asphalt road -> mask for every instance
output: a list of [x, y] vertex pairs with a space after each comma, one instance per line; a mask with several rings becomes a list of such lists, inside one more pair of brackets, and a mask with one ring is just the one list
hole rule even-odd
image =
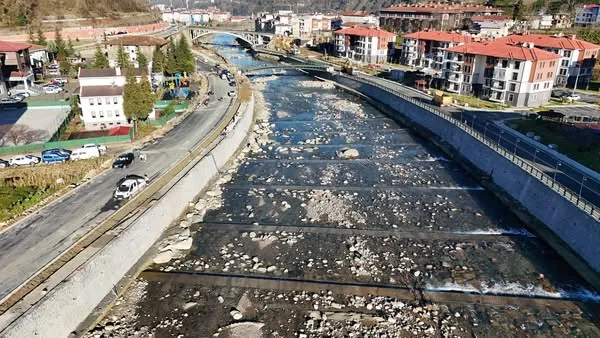
[[[143, 150], [147, 157], [147, 162], [136, 161], [128, 169], [112, 169], [100, 176], [59, 202], [44, 209], [18, 223], [0, 236], [0, 299], [4, 297], [65, 250], [93, 227], [103, 221], [119, 208], [119, 204], [113, 200], [112, 195], [119, 180], [127, 174], [148, 175], [151, 179], [159, 176], [180, 159], [216, 126], [232, 100], [225, 94], [232, 89], [227, 82], [211, 76], [212, 90], [216, 93], [207, 107], [202, 105], [167, 135]], [[216, 99], [221, 96], [225, 97], [221, 102]]]
[[[492, 122], [522, 115], [518, 113], [513, 113], [464, 110], [456, 107], [443, 107], [442, 110], [467, 123], [492, 140], [498, 142], [506, 149], [513, 152], [518, 156], [533, 163], [535, 162], [537, 167], [582, 198], [600, 208], [600, 182], [593, 180], [590, 176], [567, 164], [546, 149], [536, 147], [523, 140], [524, 137], [518, 137], [504, 131]], [[431, 97], [421, 92], [378, 78], [370, 76], [365, 78], [397, 91], [426, 103], [431, 102]]]

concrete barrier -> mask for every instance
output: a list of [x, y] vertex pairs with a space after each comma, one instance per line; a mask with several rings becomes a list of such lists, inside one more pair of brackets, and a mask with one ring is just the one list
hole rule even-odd
[[205, 188], [226, 164], [244, 142], [252, 125], [253, 119], [254, 102], [253, 97], [250, 102], [242, 103], [238, 111], [233, 127], [228, 129], [227, 134], [216, 147], [188, 170], [169, 191], [116, 238], [104, 247], [61, 284], [51, 291], [42, 301], [31, 308], [28, 312], [13, 323], [2, 333], [2, 337], [65, 337], [75, 330], [107, 295], [113, 292], [113, 288], [136, 264], [161, 236], [164, 231], [181, 215], [201, 190]]
[[[591, 274], [574, 266], [589, 282], [598, 288], [598, 273], [600, 273], [600, 223], [591, 216], [522, 168], [447, 120], [442, 118], [391, 93], [358, 80], [328, 73], [311, 71], [311, 74], [330, 80], [373, 99], [385, 108], [386, 112], [392, 117], [405, 123], [436, 140], [439, 145], [447, 149], [484, 175], [490, 178], [494, 185], [500, 189], [528, 213], [548, 228], [574, 252], [581, 259], [596, 272]], [[560, 253], [568, 255], [573, 253], [560, 252], [559, 245], [550, 244]]]

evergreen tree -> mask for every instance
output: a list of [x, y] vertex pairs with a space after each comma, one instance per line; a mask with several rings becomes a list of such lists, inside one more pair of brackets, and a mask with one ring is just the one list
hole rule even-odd
[[127, 68], [131, 66], [128, 59], [128, 55], [126, 54], [122, 45], [119, 45], [117, 52], [117, 65], [122, 69]]
[[523, 12], [523, 0], [517, 0], [513, 10], [513, 17], [512, 15], [513, 20], [518, 21], [519, 21], [522, 19], [523, 15], [522, 10]]
[[146, 120], [154, 106], [155, 96], [152, 91], [150, 80], [146, 72], [142, 72], [141, 77], [140, 83], [138, 83], [139, 98], [138, 107], [139, 113], [138, 117], [143, 120]]
[[94, 56], [93, 68], [109, 68], [109, 61], [106, 56], [101, 49], [100, 45], [96, 45], [96, 50]]
[[195, 64], [194, 57], [192, 53], [189, 45], [184, 35], [181, 36], [175, 47], [175, 57], [177, 68], [179, 72], [184, 72], [191, 75], [195, 70]]
[[72, 41], [70, 37], [69, 36], [66, 47], [66, 51], [68, 56], [73, 56], [75, 53], [74, 47]]
[[172, 39], [171, 39], [168, 46], [166, 58], [165, 63], [165, 71], [169, 74], [174, 74], [178, 72], [177, 63], [175, 57], [176, 48], [175, 44]]
[[165, 62], [165, 56], [158, 45], [156, 47], [153, 53], [152, 60], [152, 71], [155, 73], [162, 73], [164, 72]]
[[68, 58], [63, 58], [65, 59], [60, 60], [59, 65], [59, 69], [61, 74], [64, 75], [71, 75], [71, 74], [74, 70], [74, 68], [72, 64], [69, 60]]
[[145, 70], [145, 72], [148, 68], [148, 60], [142, 51], [138, 48], [136, 57], [138, 62], [138, 67]]
[[56, 45], [57, 52], [56, 53], [56, 57], [59, 59], [63, 59], [67, 57], [68, 57], [67, 48], [67, 47], [63, 38], [60, 30], [57, 25], [55, 29], [55, 37], [54, 41]]
[[41, 28], [42, 27], [38, 27], [36, 34], [37, 35], [36, 44], [43, 46], [46, 46], [47, 42], [46, 37], [45, 39], [44, 33]]
[[32, 44], [36, 44], [37, 40], [34, 33], [33, 29], [30, 27], [28, 31], [28, 39], [27, 41]]
[[140, 83], [137, 83], [133, 68], [128, 68], [126, 72], [126, 81], [123, 94], [124, 100], [123, 106], [124, 110], [124, 113], [129, 120], [133, 121], [134, 126], [134, 130], [137, 130], [137, 125], [138, 121], [147, 119], [149, 114], [153, 107], [154, 103], [154, 98], [148, 78], [145, 73], [142, 74]]

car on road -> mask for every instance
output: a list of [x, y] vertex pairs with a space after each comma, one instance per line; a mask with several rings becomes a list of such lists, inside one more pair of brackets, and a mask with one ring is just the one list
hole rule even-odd
[[118, 200], [128, 199], [135, 195], [145, 188], [147, 184], [147, 180], [145, 177], [137, 175], [129, 175], [122, 179], [119, 183], [117, 188], [114, 193], [114, 198]]
[[10, 163], [8, 161], [1, 159], [0, 160], [0, 168], [5, 168], [10, 166]]
[[227, 93], [228, 96], [233, 97], [236, 95], [236, 91], [232, 91], [234, 90], [230, 91]]
[[581, 96], [574, 94], [568, 94], [570, 95], [565, 95], [561, 97], [568, 102], [573, 102], [577, 101], [581, 99]]
[[125, 153], [118, 156], [115, 160], [112, 165], [113, 168], [126, 168], [132, 164], [134, 162], [135, 156], [133, 153], [129, 152], [130, 153]]
[[9, 160], [9, 165], [12, 166], [19, 166], [34, 165], [40, 163], [41, 159], [39, 157], [30, 155], [19, 155], [14, 157]]
[[235, 81], [231, 81], [230, 83], [229, 81], [229, 85], [233, 87], [237, 86], [236, 85], [236, 82]]
[[71, 153], [70, 158], [70, 159], [74, 161], [78, 160], [82, 160], [100, 157], [100, 152], [98, 148], [97, 147], [93, 148], [90, 147], [86, 148], [80, 148], [76, 149]]
[[104, 155], [106, 153], [107, 149], [107, 147], [103, 145], [97, 144], [86, 144], [81, 147], [83, 148], [97, 148], [100, 154], [100, 155]]
[[51, 83], [54, 84], [61, 86], [61, 87], [68, 83], [68, 81], [67, 79], [59, 78], [55, 78], [51, 80]]
[[47, 86], [45, 86], [43, 87], [44, 93], [49, 94], [55, 94], [59, 93], [63, 91], [63, 89], [57, 86], [51, 85]]

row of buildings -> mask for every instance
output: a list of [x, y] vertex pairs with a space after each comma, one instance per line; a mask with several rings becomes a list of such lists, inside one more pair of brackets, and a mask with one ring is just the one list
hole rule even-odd
[[177, 23], [187, 25], [196, 24], [219, 23], [240, 23], [249, 21], [247, 17], [239, 16], [232, 16], [230, 12], [223, 11], [216, 7], [205, 9], [190, 10], [186, 9], [168, 9], [163, 6], [157, 9], [161, 10], [162, 20], [171, 23]]

